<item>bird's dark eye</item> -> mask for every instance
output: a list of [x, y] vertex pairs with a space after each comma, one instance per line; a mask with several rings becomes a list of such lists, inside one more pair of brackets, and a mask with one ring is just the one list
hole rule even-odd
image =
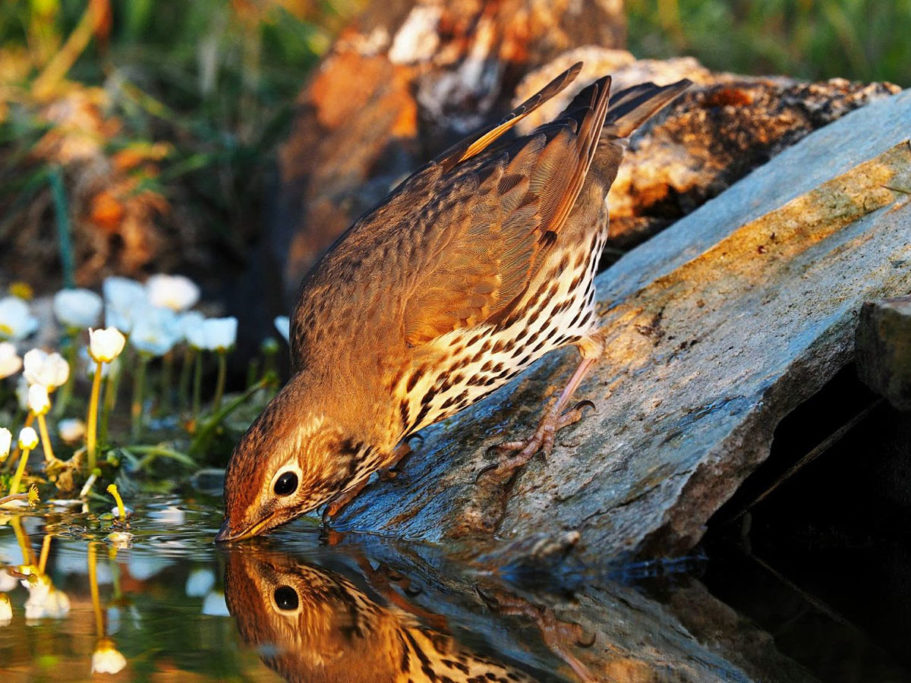
[[274, 600], [278, 608], [283, 611], [292, 611], [297, 609], [299, 604], [299, 600], [297, 592], [289, 586], [284, 585], [275, 589], [274, 594]]
[[274, 485], [274, 491], [276, 495], [285, 496], [292, 494], [298, 489], [298, 477], [296, 473], [292, 472], [286, 472], [279, 476]]

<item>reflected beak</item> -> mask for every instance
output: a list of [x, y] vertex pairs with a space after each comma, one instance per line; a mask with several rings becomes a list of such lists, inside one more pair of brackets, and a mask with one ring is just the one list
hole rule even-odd
[[229, 542], [243, 540], [257, 535], [268, 529], [273, 525], [269, 524], [274, 516], [270, 515], [244, 530], [238, 531], [232, 531], [230, 521], [227, 517], [215, 537], [215, 542]]

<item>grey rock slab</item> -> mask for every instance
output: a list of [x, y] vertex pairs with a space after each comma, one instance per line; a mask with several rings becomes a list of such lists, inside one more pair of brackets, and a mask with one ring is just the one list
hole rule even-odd
[[812, 134], [624, 258], [598, 278], [600, 313], [607, 345], [604, 357], [576, 395], [598, 406], [583, 421], [560, 432], [550, 458], [536, 457], [508, 484], [476, 475], [495, 457], [487, 447], [533, 430], [548, 399], [561, 388], [578, 359], [573, 349], [550, 355], [502, 390], [463, 413], [428, 430], [396, 478], [371, 485], [337, 520], [337, 527], [443, 543], [475, 558], [485, 554], [502, 560], [528, 552], [529, 539], [578, 532], [578, 541], [570, 551], [582, 563], [597, 564], [631, 556], [668, 556], [686, 552], [700, 540], [707, 521], [768, 454], [776, 425], [852, 359], [857, 315], [863, 301], [905, 294], [910, 288], [911, 233], [911, 92], [905, 92], [861, 109]]
[[[858, 372], [863, 382], [885, 398], [897, 409], [911, 411], [911, 295], [879, 301], [867, 302], [862, 307], [856, 335], [856, 351]], [[911, 261], [897, 264], [901, 267], [911, 268]]]

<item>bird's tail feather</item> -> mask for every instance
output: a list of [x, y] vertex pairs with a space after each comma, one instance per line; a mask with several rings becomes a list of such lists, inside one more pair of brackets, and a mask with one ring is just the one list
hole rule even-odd
[[624, 138], [629, 136], [642, 124], [693, 84], [687, 79], [682, 80], [665, 86], [658, 86], [651, 82], [643, 83], [626, 89], [611, 96], [610, 104], [603, 132], [615, 138]]

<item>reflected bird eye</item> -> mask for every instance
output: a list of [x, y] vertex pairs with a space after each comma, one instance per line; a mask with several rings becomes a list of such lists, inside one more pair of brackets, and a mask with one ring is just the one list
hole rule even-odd
[[275, 589], [274, 594], [274, 601], [279, 609], [285, 611], [291, 611], [297, 609], [299, 601], [297, 592], [289, 586], [285, 585]]
[[274, 493], [280, 496], [286, 496], [295, 492], [298, 486], [298, 477], [296, 473], [292, 472], [284, 472], [276, 481], [274, 485]]

